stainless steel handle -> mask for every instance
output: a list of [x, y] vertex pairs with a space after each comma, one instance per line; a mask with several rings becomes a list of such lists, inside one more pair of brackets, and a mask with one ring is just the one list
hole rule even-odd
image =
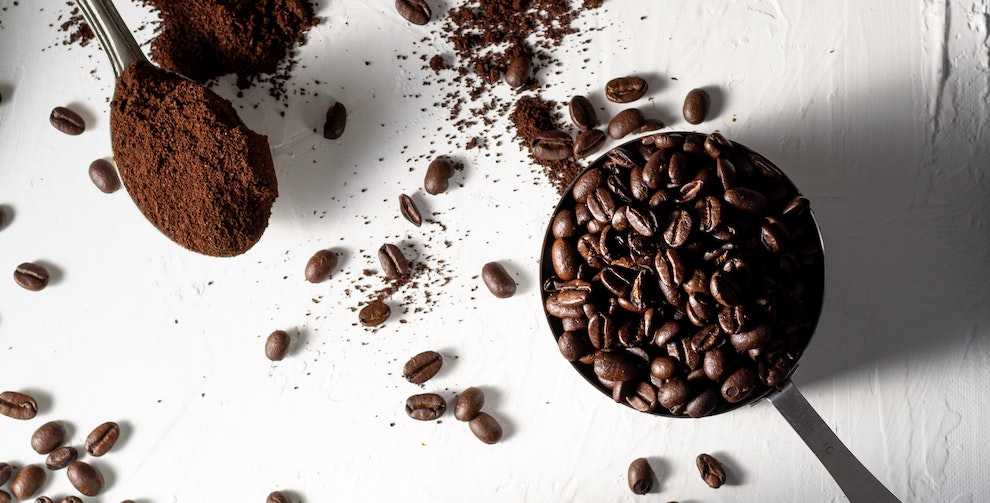
[[89, 25], [110, 59], [116, 77], [119, 77], [130, 64], [136, 61], [148, 61], [118, 13], [111, 0], [75, 0], [84, 18]]
[[779, 393], [771, 393], [767, 398], [777, 409], [795, 431], [818, 458], [852, 503], [866, 502], [873, 503], [899, 503], [898, 499], [862, 465], [859, 461], [838, 438], [788, 378]]

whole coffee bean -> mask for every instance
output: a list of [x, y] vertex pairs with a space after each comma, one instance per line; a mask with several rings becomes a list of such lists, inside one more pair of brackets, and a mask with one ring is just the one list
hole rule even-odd
[[97, 159], [90, 164], [88, 172], [91, 180], [98, 189], [105, 193], [112, 193], [120, 188], [120, 180], [115, 169], [111, 163], [104, 159]]
[[272, 491], [268, 496], [265, 503], [292, 503], [292, 501], [287, 495], [280, 491]]
[[646, 458], [639, 458], [632, 461], [628, 469], [627, 475], [629, 488], [635, 494], [641, 495], [646, 494], [652, 489], [654, 481], [654, 473]]
[[422, 218], [419, 209], [411, 197], [405, 194], [400, 194], [399, 199], [401, 215], [408, 221], [417, 227], [420, 227], [422, 223]]
[[595, 356], [593, 369], [596, 375], [601, 378], [612, 381], [624, 381], [633, 379], [641, 373], [642, 364], [624, 351], [610, 351], [606, 352], [600, 352]]
[[667, 221], [663, 236], [666, 243], [673, 248], [679, 248], [684, 245], [687, 241], [693, 228], [693, 220], [690, 212], [683, 210], [677, 210], [671, 213]]
[[723, 398], [730, 403], [737, 403], [746, 399], [755, 389], [758, 383], [758, 377], [755, 371], [749, 367], [742, 367], [734, 372], [726, 378], [721, 388], [721, 393]]
[[20, 500], [26, 500], [35, 496], [44, 484], [47, 478], [47, 474], [44, 469], [37, 465], [27, 465], [22, 468], [13, 478], [10, 483], [10, 488], [14, 497]]
[[38, 406], [34, 398], [26, 394], [9, 391], [0, 393], [0, 414], [16, 419], [23, 420], [28, 420], [34, 418], [38, 411]]
[[50, 116], [50, 123], [58, 130], [68, 135], [78, 135], [84, 132], [86, 124], [83, 118], [77, 112], [61, 106], [53, 109]]
[[732, 153], [734, 148], [731, 142], [718, 132], [716, 131], [707, 136], [703, 145], [706, 153], [713, 158], [726, 158]]
[[469, 427], [472, 432], [478, 439], [487, 444], [495, 444], [500, 440], [503, 434], [502, 427], [494, 417], [485, 412], [479, 412], [474, 418], [469, 421]]
[[644, 79], [634, 76], [612, 79], [605, 85], [605, 94], [607, 99], [616, 103], [627, 103], [638, 99], [645, 95], [648, 89], [648, 84]]
[[577, 231], [577, 226], [574, 213], [572, 210], [565, 209], [558, 212], [554, 215], [551, 225], [551, 232], [555, 238], [564, 238], [573, 236]]
[[455, 418], [461, 421], [469, 421], [475, 418], [480, 412], [484, 404], [484, 393], [480, 388], [474, 387], [470, 387], [462, 392], [458, 397], [455, 406]]
[[771, 327], [767, 323], [762, 323], [750, 329], [737, 332], [730, 335], [730, 341], [733, 347], [740, 351], [747, 351], [752, 349], [761, 348], [765, 345], [770, 338], [772, 333]]
[[730, 206], [742, 214], [751, 217], [758, 217], [763, 215], [767, 212], [768, 204], [766, 197], [762, 194], [754, 190], [743, 187], [737, 187], [724, 191], [723, 200]]
[[32, 434], [31, 441], [32, 448], [39, 454], [47, 454], [59, 446], [65, 441], [66, 435], [66, 430], [60, 421], [51, 421], [42, 425]]
[[39, 291], [43, 289], [48, 285], [50, 278], [48, 270], [43, 266], [33, 263], [21, 263], [14, 271], [14, 279], [17, 284], [26, 289], [32, 291]]
[[368, 327], [380, 325], [388, 319], [391, 313], [389, 306], [380, 300], [374, 300], [368, 304], [359, 311], [359, 320], [362, 325]]
[[327, 109], [323, 131], [323, 135], [325, 139], [337, 139], [341, 137], [345, 129], [346, 125], [347, 115], [345, 106], [341, 102], [336, 102]]
[[0, 229], [1, 231], [6, 224], [7, 222], [7, 217], [6, 212], [2, 209], [4, 208], [0, 207]]
[[[606, 180], [605, 174], [599, 168], [590, 168], [581, 175], [576, 180], [572, 189], [572, 197], [579, 203], [585, 203], [590, 195], [594, 193]], [[578, 217], [578, 208], [587, 208], [580, 204], [575, 210], [575, 216]], [[579, 219], [577, 225], [582, 225]]]
[[87, 496], [96, 496], [103, 490], [105, 482], [102, 474], [99, 469], [87, 463], [78, 460], [70, 463], [67, 469], [67, 475], [70, 482], [78, 491]]
[[687, 415], [694, 418], [702, 417], [707, 415], [714, 411], [718, 404], [719, 400], [719, 392], [714, 388], [707, 388], [689, 401], [685, 408]]
[[682, 113], [685, 120], [689, 123], [695, 125], [699, 124], [705, 120], [709, 110], [709, 94], [703, 89], [693, 89], [687, 95], [683, 104]]
[[514, 295], [516, 291], [517, 285], [510, 275], [500, 263], [496, 262], [489, 262], [483, 266], [482, 273], [482, 277], [484, 282], [493, 295], [499, 298], [508, 298]]
[[395, 6], [399, 14], [409, 22], [418, 25], [425, 25], [431, 20], [431, 10], [429, 4], [424, 0], [396, 0]]
[[719, 488], [724, 484], [726, 479], [724, 469], [721, 463], [715, 458], [708, 454], [699, 454], [696, 459], [696, 463], [702, 479], [712, 488]]
[[54, 501], [50, 498], [46, 496], [42, 496], [35, 499], [34, 503], [54, 503]]
[[551, 261], [556, 275], [562, 280], [567, 281], [575, 279], [577, 275], [578, 268], [582, 260], [575, 246], [568, 239], [560, 238], [554, 241], [551, 250]]
[[614, 139], [619, 139], [631, 133], [643, 125], [645, 118], [641, 110], [637, 108], [630, 108], [620, 112], [613, 117], [608, 125], [608, 135]]
[[0, 503], [9, 503], [13, 500], [11, 499], [11, 495], [5, 491], [1, 490], [0, 491]]
[[585, 96], [578, 95], [571, 98], [569, 105], [569, 112], [572, 123], [580, 130], [585, 131], [593, 129], [598, 125], [598, 121], [595, 109], [589, 100]]
[[442, 355], [434, 351], [425, 351], [412, 357], [404, 364], [403, 371], [403, 377], [408, 381], [414, 384], [422, 384], [431, 378], [441, 369], [443, 361]]
[[54, 471], [62, 469], [66, 467], [78, 458], [78, 452], [74, 447], [68, 446], [62, 446], [51, 451], [46, 458], [46, 467], [50, 470]]
[[290, 344], [290, 337], [288, 333], [282, 330], [275, 330], [270, 334], [266, 340], [265, 349], [265, 354], [268, 359], [272, 361], [281, 361], [287, 355]]
[[76, 496], [72, 495], [68, 496], [67, 496], [60, 502], [63, 503], [83, 503], [82, 499]]
[[406, 257], [398, 247], [390, 243], [385, 243], [378, 250], [378, 261], [381, 262], [382, 270], [385, 271], [385, 277], [389, 279], [401, 279], [409, 276], [409, 264], [406, 260]]
[[426, 421], [437, 419], [443, 415], [446, 409], [446, 403], [442, 396], [434, 393], [426, 393], [411, 396], [407, 399], [405, 407], [406, 413], [412, 418], [417, 420]]
[[551, 130], [538, 133], [534, 135], [530, 143], [530, 150], [532, 155], [536, 158], [542, 160], [564, 160], [571, 156], [573, 152], [573, 141], [570, 135], [564, 131], [556, 130]]
[[304, 273], [306, 280], [312, 283], [318, 283], [328, 279], [332, 272], [337, 267], [338, 259], [337, 253], [331, 250], [318, 250], [308, 261], [305, 268]]
[[453, 175], [455, 171], [455, 167], [449, 158], [442, 156], [435, 159], [429, 164], [424, 180], [424, 188], [426, 192], [432, 195], [436, 195], [445, 192], [449, 187], [449, 180]]
[[529, 78], [532, 70], [532, 61], [529, 55], [521, 54], [511, 60], [505, 72], [504, 77], [505, 82], [510, 86], [514, 88], [519, 87], [525, 84]]
[[589, 343], [587, 337], [572, 331], [565, 331], [557, 340], [559, 349], [567, 361], [574, 362], [586, 355], [589, 351]]
[[667, 126], [661, 120], [653, 119], [646, 119], [643, 123], [635, 132], [637, 134], [641, 134], [660, 130]]
[[0, 462], [0, 486], [3, 486], [10, 478], [13, 472], [13, 467], [5, 462]]
[[687, 385], [679, 379], [675, 378], [670, 378], [658, 388], [658, 402], [664, 407], [670, 410], [674, 410], [684, 405], [687, 400], [689, 391]]
[[604, 132], [598, 129], [589, 129], [579, 134], [575, 140], [573, 146], [573, 154], [575, 158], [582, 159], [591, 155], [599, 151], [606, 141], [606, 136]]
[[658, 402], [658, 398], [656, 390], [649, 382], [637, 382], [630, 393], [625, 397], [625, 401], [633, 408], [641, 412], [649, 412], [656, 408]]

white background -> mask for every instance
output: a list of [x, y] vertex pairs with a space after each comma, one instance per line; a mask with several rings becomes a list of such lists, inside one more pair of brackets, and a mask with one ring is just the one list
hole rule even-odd
[[[453, 53], [437, 32], [442, 9], [435, 0], [432, 25], [413, 27], [395, 13], [392, 1], [318, 0], [320, 22], [300, 52], [287, 103], [272, 102], [262, 86], [238, 96], [229, 78], [215, 88], [237, 104], [247, 125], [269, 136], [281, 187], [269, 228], [259, 244], [240, 258], [199, 257], [172, 244], [142, 218], [124, 191], [104, 196], [87, 178], [91, 160], [111, 157], [107, 109], [113, 85], [111, 67], [98, 47], [63, 46], [57, 28], [66, 2], [0, 2], [0, 201], [11, 220], [0, 232], [0, 388], [32, 393], [41, 405], [37, 419], [24, 422], [0, 417], [0, 460], [19, 465], [45, 462], [28, 445], [32, 431], [48, 420], [63, 420], [76, 447], [97, 424], [111, 419], [122, 425], [122, 439], [111, 453], [92, 462], [104, 471], [109, 486], [95, 502], [262, 501], [272, 489], [288, 490], [297, 501], [844, 501], [839, 488], [768, 402], [726, 414], [699, 420], [657, 418], [615, 404], [585, 383], [560, 356], [542, 316], [537, 257], [556, 193], [516, 144], [504, 117], [492, 130], [503, 144], [470, 151], [440, 103], [446, 86], [422, 84], [435, 78], [419, 57]], [[904, 501], [990, 501], [987, 422], [990, 352], [990, 134], [989, 5], [986, 1], [606, 1], [604, 7], [579, 18], [584, 33], [570, 38], [555, 54], [563, 65], [541, 70], [542, 97], [564, 102], [575, 93], [588, 94], [606, 119], [622, 108], [604, 101], [601, 88], [613, 76], [645, 75], [652, 90], [637, 106], [675, 129], [688, 127], [678, 115], [683, 97], [694, 86], [712, 90], [715, 111], [701, 131], [717, 130], [775, 160], [811, 200], [825, 237], [828, 283], [822, 320], [794, 380], [853, 453]], [[403, 413], [405, 397], [424, 390], [400, 378], [403, 361], [426, 348], [445, 354], [444, 368], [423, 387], [452, 399], [468, 385], [484, 388], [487, 409], [505, 428], [499, 444], [483, 445], [450, 413], [438, 422], [416, 422]], [[356, 308], [383, 285], [374, 251], [384, 242], [395, 242], [428, 271], [390, 301], [395, 315], [376, 332], [357, 326]], [[426, 165], [435, 154], [448, 154], [465, 163], [447, 194], [428, 196], [421, 187]], [[491, 297], [479, 280], [482, 264], [501, 260], [519, 281], [519, 293], [508, 301]], [[301, 274], [311, 253], [329, 246], [342, 254], [340, 269], [325, 284], [309, 285]], [[51, 286], [38, 294], [18, 288], [9, 275], [23, 261], [39, 261], [55, 273]], [[659, 477], [651, 495], [633, 496], [624, 477], [630, 460], [647, 456]], [[730, 481], [718, 491], [703, 485], [692, 460], [703, 451], [724, 460]], [[77, 109], [89, 124], [79, 137], [64, 136], [48, 124], [49, 111], [60, 104]], [[338, 141], [321, 138], [323, 113], [337, 99], [348, 108], [348, 129]], [[291, 332], [294, 346], [288, 359], [272, 365], [263, 355], [264, 338], [275, 328]], [[398, 216], [398, 194], [410, 193], [433, 222], [416, 229]], [[62, 471], [51, 476], [43, 491], [52, 497], [75, 494]], [[121, 0], [121, 11], [132, 28], [152, 19], [145, 10]], [[150, 25], [137, 33], [143, 43], [151, 37]]]

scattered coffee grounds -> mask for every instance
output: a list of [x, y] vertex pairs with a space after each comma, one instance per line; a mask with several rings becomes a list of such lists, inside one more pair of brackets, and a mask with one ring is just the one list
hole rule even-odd
[[200, 82], [205, 82], [225, 74], [236, 74], [238, 87], [242, 89], [250, 87], [254, 82], [265, 81], [271, 85], [271, 95], [279, 99], [285, 95], [285, 82], [294, 64], [292, 58], [296, 44], [303, 42], [306, 31], [318, 23], [311, 3], [307, 0], [144, 0], [146, 4], [158, 9], [161, 22], [158, 28], [158, 34], [151, 44], [151, 57], [163, 67]]
[[[520, 143], [522, 149], [528, 151], [530, 143], [534, 136], [540, 132], [564, 128], [560, 122], [560, 114], [555, 111], [556, 103], [550, 100], [545, 101], [536, 96], [524, 96], [517, 101], [512, 111], [510, 118], [516, 129], [516, 136]], [[559, 194], [563, 194], [566, 188], [581, 171], [582, 167], [571, 159], [559, 160], [542, 160], [531, 156], [534, 162], [542, 166], [544, 175], [554, 186]]]
[[76, 8], [73, 2], [67, 2], [68, 5], [73, 6], [66, 21], [62, 22], [59, 26], [60, 31], [69, 34], [62, 42], [63, 45], [78, 45], [84, 47], [88, 45], [95, 37], [94, 33], [84, 19], [77, 6]]
[[231, 256], [243, 253], [258, 241], [267, 226], [273, 203], [277, 195], [277, 183], [267, 138], [248, 129], [237, 115], [231, 103], [200, 85], [146, 63], [138, 62], [131, 65], [118, 80], [111, 108], [111, 132], [114, 157], [125, 187], [143, 214], [168, 237], [190, 250], [213, 256]]

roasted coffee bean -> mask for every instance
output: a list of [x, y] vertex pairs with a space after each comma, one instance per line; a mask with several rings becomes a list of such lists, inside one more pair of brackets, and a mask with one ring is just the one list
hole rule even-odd
[[592, 290], [591, 284], [586, 281], [579, 279], [575, 279], [566, 282], [560, 286], [559, 291], [557, 295], [558, 301], [562, 306], [569, 307], [583, 307], [589, 301]]
[[642, 365], [630, 355], [624, 351], [620, 351], [608, 352], [602, 351], [595, 356], [594, 363], [594, 371], [597, 376], [603, 379], [614, 381], [620, 381], [631, 380], [640, 374]]
[[312, 283], [318, 283], [328, 279], [331, 274], [336, 267], [338, 262], [338, 256], [336, 252], [329, 250], [318, 250], [307, 262], [304, 272], [305, 279]]
[[559, 349], [561, 353], [567, 361], [573, 362], [578, 360], [589, 353], [589, 343], [587, 337], [575, 332], [569, 331], [565, 331], [557, 340]]
[[459, 395], [455, 404], [455, 409], [454, 413], [457, 420], [464, 421], [470, 421], [477, 417], [481, 410], [484, 404], [484, 393], [480, 388], [474, 387], [469, 387]]
[[503, 434], [502, 427], [494, 417], [485, 412], [479, 412], [474, 418], [469, 421], [469, 427], [472, 432], [478, 439], [487, 444], [495, 444], [500, 440]]
[[407, 260], [400, 249], [396, 246], [387, 242], [378, 249], [378, 257], [382, 268], [387, 278], [393, 280], [397, 280], [408, 277], [410, 271]]
[[685, 210], [675, 210], [666, 221], [666, 226], [663, 234], [665, 242], [670, 246], [674, 248], [679, 248], [687, 242], [693, 228], [693, 220], [691, 214]]
[[505, 72], [504, 77], [505, 82], [510, 86], [514, 88], [519, 87], [525, 84], [529, 78], [532, 70], [532, 61], [530, 56], [526, 54], [520, 54], [511, 60]]
[[554, 294], [547, 297], [544, 305], [547, 312], [553, 316], [561, 319], [568, 318], [575, 318], [585, 315], [582, 306], [578, 305], [562, 305], [559, 301], [558, 294]]
[[661, 382], [666, 380], [674, 376], [678, 370], [679, 364], [675, 359], [668, 356], [659, 356], [654, 358], [650, 365], [650, 372], [652, 377]]
[[435, 159], [429, 164], [424, 180], [424, 188], [426, 192], [432, 195], [436, 195], [445, 192], [449, 187], [449, 180], [453, 175], [455, 171], [454, 165], [449, 158], [441, 156]]
[[598, 129], [589, 129], [579, 134], [573, 144], [573, 154], [575, 158], [582, 159], [591, 155], [599, 151], [604, 144], [607, 138], [605, 133]]
[[719, 199], [713, 196], [707, 196], [698, 200], [695, 204], [695, 209], [698, 215], [699, 221], [699, 230], [710, 233], [714, 231], [718, 228], [722, 221], [721, 203]]
[[608, 135], [614, 139], [620, 139], [631, 133], [643, 125], [645, 118], [641, 110], [634, 108], [630, 108], [620, 112], [613, 117], [608, 125]]
[[70, 482], [78, 491], [87, 496], [96, 496], [103, 490], [105, 482], [102, 474], [99, 469], [87, 463], [78, 460], [70, 463], [67, 469], [67, 475]]
[[760, 193], [754, 190], [743, 187], [737, 187], [732, 189], [726, 190], [723, 196], [723, 200], [736, 210], [744, 215], [751, 217], [758, 217], [762, 216], [766, 213], [768, 205], [767, 199]]
[[719, 328], [715, 325], [708, 325], [701, 328], [694, 336], [691, 341], [693, 349], [698, 352], [706, 352], [721, 346], [725, 341], [724, 336]]
[[637, 234], [648, 237], [653, 236], [657, 228], [657, 224], [655, 216], [651, 212], [645, 211], [630, 207], [626, 212], [626, 216], [630, 226]]
[[656, 131], [662, 129], [667, 126], [661, 121], [656, 119], [646, 119], [643, 123], [634, 133], [637, 134], [641, 134]]
[[368, 304], [359, 311], [359, 320], [362, 325], [368, 327], [380, 325], [388, 319], [391, 313], [389, 306], [380, 300], [374, 300]]
[[482, 271], [482, 277], [485, 284], [494, 296], [498, 298], [508, 298], [513, 296], [517, 288], [516, 282], [501, 264], [497, 262], [489, 262], [484, 265]]
[[26, 394], [9, 391], [0, 393], [0, 413], [8, 417], [21, 420], [28, 420], [34, 418], [38, 411], [38, 406], [34, 398]]
[[[579, 203], [585, 203], [590, 195], [606, 181], [606, 177], [602, 170], [597, 168], [590, 168], [581, 175], [576, 180], [572, 189], [572, 197]], [[575, 207], [575, 216], [579, 217], [578, 209], [585, 207], [582, 204]], [[580, 219], [578, 219], [578, 225], [583, 225]]]
[[34, 503], [54, 503], [54, 501], [50, 498], [46, 496], [42, 496], [35, 499]]
[[685, 120], [689, 123], [695, 125], [699, 124], [704, 121], [709, 111], [710, 102], [708, 93], [703, 89], [693, 89], [687, 95], [683, 104], [682, 113]]
[[86, 125], [84, 120], [79, 114], [74, 111], [64, 107], [55, 107], [52, 111], [50, 117], [50, 123], [58, 130], [68, 135], [78, 135], [84, 132]]
[[268, 496], [265, 503], [292, 503], [292, 500], [287, 495], [280, 491], [272, 491]]
[[39, 466], [34, 464], [25, 466], [14, 476], [10, 482], [10, 489], [14, 497], [20, 500], [26, 500], [36, 495], [44, 484], [47, 478], [47, 474], [45, 470]]
[[50, 470], [54, 471], [62, 469], [66, 467], [78, 458], [78, 452], [74, 447], [68, 446], [62, 446], [51, 451], [46, 458], [46, 467]]
[[13, 500], [12, 499], [11, 495], [5, 491], [1, 490], [0, 491], [0, 503], [9, 503]]
[[443, 397], [434, 393], [426, 393], [411, 396], [407, 399], [405, 407], [406, 412], [411, 418], [423, 421], [427, 421], [436, 419], [443, 415], [446, 409], [446, 403]]
[[432, 12], [428, 3], [424, 0], [396, 0], [395, 5], [396, 9], [401, 16], [411, 23], [418, 25], [425, 25], [430, 21]]
[[728, 157], [732, 152], [734, 147], [731, 142], [718, 132], [717, 131], [710, 134], [704, 141], [704, 150], [711, 158], [719, 158]]
[[98, 189], [105, 193], [112, 193], [120, 188], [120, 181], [116, 171], [112, 164], [108, 161], [104, 159], [97, 159], [90, 164], [88, 172], [91, 180]]
[[635, 494], [641, 495], [646, 494], [652, 489], [654, 481], [654, 473], [646, 458], [637, 458], [629, 466], [627, 473], [628, 484], [631, 491]]
[[0, 486], [3, 486], [10, 478], [14, 471], [14, 467], [4, 462], [0, 462]]
[[580, 318], [565, 318], [560, 321], [565, 332], [585, 331], [587, 328], [587, 319], [582, 317]]
[[408, 221], [417, 227], [422, 226], [422, 218], [419, 209], [411, 197], [405, 194], [400, 194], [399, 198], [400, 210], [401, 215]]
[[731, 188], [735, 185], [737, 174], [734, 164], [728, 159], [723, 157], [716, 160], [716, 176], [724, 191]]
[[47, 454], [59, 446], [65, 441], [66, 435], [66, 430], [60, 421], [51, 421], [39, 427], [33, 434], [31, 438], [31, 447], [39, 454]]
[[551, 250], [551, 259], [554, 270], [556, 274], [561, 280], [568, 281], [576, 278], [578, 267], [581, 261], [581, 257], [578, 253], [576, 247], [567, 239], [559, 238], [554, 241]]
[[414, 384], [422, 384], [434, 376], [441, 369], [443, 361], [442, 355], [434, 351], [424, 351], [412, 357], [404, 364], [403, 371], [403, 377], [408, 381]]
[[22, 263], [14, 270], [14, 280], [20, 286], [31, 291], [39, 291], [43, 289], [48, 285], [50, 278], [48, 270], [44, 267], [38, 264], [32, 263]]
[[676, 378], [671, 378], [664, 382], [658, 389], [658, 400], [661, 405], [669, 410], [674, 411], [683, 407], [687, 401], [689, 390], [684, 381]]
[[733, 347], [740, 351], [747, 351], [752, 349], [761, 348], [769, 341], [772, 333], [771, 327], [767, 323], [762, 323], [748, 330], [741, 330], [730, 335], [730, 341]]
[[6, 224], [7, 222], [7, 217], [6, 213], [2, 207], [0, 207], [0, 229], [1, 231]]
[[275, 330], [270, 334], [266, 340], [265, 349], [265, 354], [268, 359], [272, 361], [279, 361], [285, 358], [290, 345], [290, 337], [288, 333], [282, 330]]
[[718, 348], [705, 353], [703, 359], [703, 370], [707, 378], [714, 382], [721, 382], [726, 374], [726, 359], [724, 349]]
[[533, 137], [530, 143], [530, 149], [533, 156], [538, 159], [543, 160], [564, 160], [571, 156], [573, 152], [573, 141], [570, 135], [564, 131], [556, 130], [551, 130], [538, 133]]
[[[782, 214], [784, 218], [792, 219], [800, 216], [807, 212], [807, 211], [810, 206], [809, 200], [801, 196], [797, 196], [792, 199], [786, 204], [782, 210]], [[4, 226], [3, 225], [2, 217], [0, 217], [0, 227]]]
[[641, 412], [649, 412], [655, 409], [658, 403], [658, 399], [656, 390], [650, 383], [641, 381], [636, 384], [631, 392], [625, 398], [626, 403], [632, 408]]
[[644, 96], [648, 89], [648, 84], [643, 78], [633, 76], [619, 78], [613, 79], [606, 83], [605, 90], [606, 99], [616, 103], [626, 103], [634, 101]]
[[586, 131], [595, 128], [598, 124], [596, 112], [590, 101], [584, 96], [578, 95], [571, 98], [569, 105], [569, 110], [571, 121], [579, 130]]
[[345, 106], [341, 102], [336, 102], [327, 109], [323, 131], [323, 135], [325, 139], [337, 139], [341, 137], [346, 127], [347, 115]]
[[724, 484], [726, 479], [723, 465], [715, 458], [708, 454], [699, 454], [696, 459], [696, 463], [702, 479], [712, 488], [719, 488]]
[[756, 371], [749, 367], [742, 367], [734, 372], [726, 378], [721, 388], [721, 393], [723, 398], [730, 403], [737, 403], [746, 399], [755, 389], [758, 382]]
[[554, 215], [551, 225], [551, 231], [554, 238], [561, 238], [572, 237], [577, 233], [578, 227], [576, 221], [574, 211], [567, 209], [563, 209]]
[[720, 270], [712, 274], [709, 287], [712, 297], [723, 306], [730, 307], [738, 305], [743, 302], [743, 286], [736, 275]]
[[82, 499], [76, 496], [72, 495], [70, 495], [62, 499], [61, 503], [83, 503]]
[[688, 416], [695, 418], [702, 417], [711, 414], [716, 408], [719, 402], [719, 392], [714, 388], [707, 388], [690, 400], [685, 407], [685, 411]]
[[760, 229], [760, 240], [765, 249], [772, 253], [780, 253], [788, 244], [790, 237], [784, 224], [779, 220], [774, 217], [766, 217]]

